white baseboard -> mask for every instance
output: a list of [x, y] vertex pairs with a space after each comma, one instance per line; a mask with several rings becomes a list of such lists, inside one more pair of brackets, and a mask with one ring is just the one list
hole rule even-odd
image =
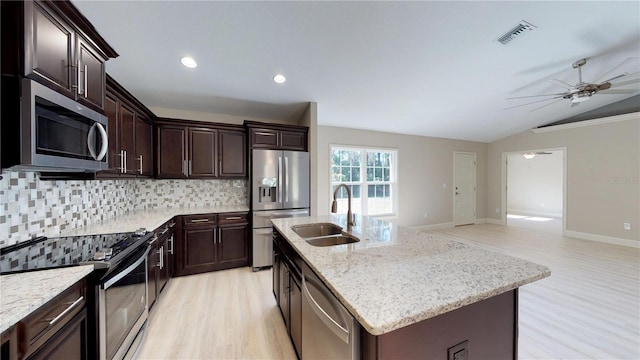
[[595, 241], [610, 244], [630, 247], [635, 248], [640, 248], [640, 241], [619, 238], [600, 235], [566, 230], [564, 233], [565, 236], [586, 240]]
[[429, 225], [425, 225], [412, 227], [412, 229], [419, 231], [423, 231], [436, 230], [442, 229], [453, 228], [454, 227], [454, 223], [452, 222], [448, 222], [450, 223], [433, 224]]
[[486, 223], [500, 225], [505, 225], [504, 221], [501, 219], [485, 218]]
[[547, 212], [531, 210], [515, 209], [508, 209], [507, 213], [509, 214], [526, 216], [543, 217], [561, 218], [562, 217], [562, 213]]
[[483, 224], [487, 222], [487, 219], [485, 218], [481, 218], [483, 219], [475, 219], [474, 224]]

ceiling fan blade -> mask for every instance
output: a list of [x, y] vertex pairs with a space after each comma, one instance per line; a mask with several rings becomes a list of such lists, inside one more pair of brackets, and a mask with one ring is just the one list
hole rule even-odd
[[569, 90], [573, 88], [573, 85], [567, 83], [557, 79], [548, 79], [547, 81], [551, 82], [553, 84], [566, 89]]
[[626, 73], [626, 72], [613, 77], [606, 80], [601, 83], [605, 83], [610, 82], [612, 81], [626, 76], [630, 73]]
[[515, 97], [505, 98], [508, 100], [516, 99], [529, 98], [536, 97], [551, 96], [555, 96], [564, 95], [564, 93], [558, 93], [554, 94], [545, 94], [539, 95], [525, 96]]
[[625, 73], [625, 69], [632, 70], [636, 70], [640, 69], [640, 57], [629, 57], [620, 63], [599, 76], [599, 77], [595, 78], [593, 82], [596, 83], [607, 82], [601, 80], [608, 76], [610, 77], [612, 73]]
[[612, 87], [618, 87], [635, 84], [640, 84], [640, 78], [635, 78], [637, 79], [626, 80], [628, 81], [617, 82], [612, 84]]
[[539, 107], [533, 109], [528, 112], [531, 112], [536, 111], [551, 105], [561, 101], [564, 100], [561, 97], [556, 100], [552, 102]]
[[516, 108], [533, 104], [551, 100], [556, 99], [560, 99], [560, 101], [562, 97], [560, 96], [556, 96], [558, 97], [544, 99], [528, 103], [512, 106], [505, 108], [501, 109], [504, 110], [506, 110]]
[[597, 95], [598, 94], [632, 94], [637, 92], [640, 91], [640, 89], [607, 89], [609, 90], [598, 91]]

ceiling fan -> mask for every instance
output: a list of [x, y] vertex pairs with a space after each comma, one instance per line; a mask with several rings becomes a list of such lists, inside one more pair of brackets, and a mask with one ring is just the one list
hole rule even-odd
[[[628, 72], [623, 72], [604, 81], [591, 83], [584, 82], [582, 78], [582, 68], [587, 62], [587, 58], [575, 61], [571, 66], [578, 71], [578, 81], [574, 86], [563, 81], [556, 79], [548, 79], [549, 82], [565, 89], [565, 91], [560, 93], [525, 96], [507, 98], [507, 100], [520, 99], [538, 97], [546, 97], [545, 99], [509, 107], [503, 110], [544, 102], [551, 100], [556, 100], [531, 110], [531, 112], [564, 100], [570, 100], [572, 107], [579, 105], [580, 103], [589, 100], [594, 94], [631, 94], [637, 92], [639, 89], [610, 89], [613, 87], [617, 88], [621, 86], [640, 83], [640, 79], [637, 78], [632, 80], [621, 82], [611, 83], [611, 81], [620, 79], [624, 77], [630, 77]], [[637, 60], [640, 58], [629, 58], [604, 74], [606, 75], [630, 60]]]

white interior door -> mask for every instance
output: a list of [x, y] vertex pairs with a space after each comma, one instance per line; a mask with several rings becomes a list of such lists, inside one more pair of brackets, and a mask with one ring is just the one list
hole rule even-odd
[[475, 222], [476, 210], [476, 154], [472, 153], [454, 152], [454, 225], [461, 225], [472, 224]]

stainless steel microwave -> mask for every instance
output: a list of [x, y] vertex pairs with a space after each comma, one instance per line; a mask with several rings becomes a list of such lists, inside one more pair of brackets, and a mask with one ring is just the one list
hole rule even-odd
[[107, 117], [63, 95], [32, 80], [24, 78], [21, 82], [21, 111], [20, 144], [20, 164], [12, 168], [46, 171], [93, 172], [108, 169], [108, 152]]

